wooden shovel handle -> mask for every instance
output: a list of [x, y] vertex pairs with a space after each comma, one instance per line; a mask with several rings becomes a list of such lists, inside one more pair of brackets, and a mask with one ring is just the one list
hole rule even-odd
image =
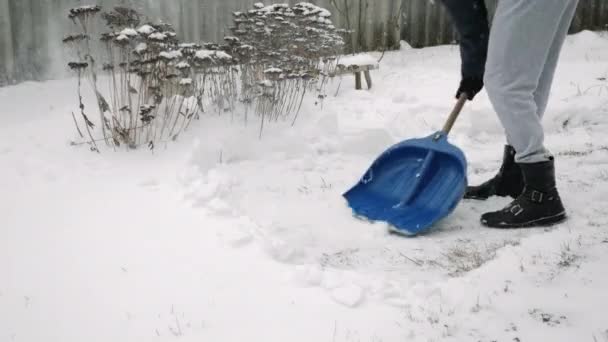
[[462, 93], [459, 98], [446, 123], [442, 131], [444, 132], [446, 136], [449, 134], [453, 127], [466, 102], [467, 100], [467, 96], [469, 96], [465, 93]]

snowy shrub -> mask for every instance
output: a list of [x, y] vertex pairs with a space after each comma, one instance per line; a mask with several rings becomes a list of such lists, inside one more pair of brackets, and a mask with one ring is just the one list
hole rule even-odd
[[[97, 142], [102, 141], [113, 147], [124, 145], [133, 148], [145, 145], [153, 149], [158, 142], [175, 140], [205, 108], [208, 103], [220, 114], [228, 111], [234, 114], [236, 106], [239, 102], [245, 104], [244, 121], [251, 106], [261, 118], [260, 135], [266, 121], [293, 116], [294, 123], [308, 89], [316, 89], [320, 98], [325, 97], [321, 93], [344, 45], [343, 34], [332, 25], [330, 11], [308, 3], [300, 3], [294, 6], [257, 4], [251, 11], [234, 13], [233, 36], [226, 37], [223, 43], [181, 43], [171, 25], [165, 23], [157, 24], [148, 21], [139, 13], [131, 8], [117, 7], [103, 14], [100, 6], [84, 6], [71, 9], [69, 15], [78, 32], [64, 39], [64, 43], [73, 49], [78, 60], [67, 63], [78, 77], [78, 92], [80, 115], [73, 117], [78, 133], [90, 144], [92, 150], [98, 151]], [[99, 114], [99, 123], [95, 123], [87, 114], [81, 93], [82, 79], [88, 80], [95, 95]], [[99, 17], [109, 31], [93, 38], [94, 19]], [[94, 132], [100, 126], [102, 137], [96, 138]], [[80, 127], [83, 122], [86, 129], [86, 139]], [[101, 45], [101, 49], [93, 48], [93, 43]]]
[[[86, 6], [72, 9], [69, 16], [82, 32], [65, 38], [64, 43], [69, 45], [76, 53], [78, 61], [67, 64], [77, 75], [80, 113], [85, 125], [91, 148], [98, 151], [96, 141], [102, 140], [111, 146], [125, 145], [131, 148], [146, 145], [152, 150], [159, 141], [175, 140], [197, 115], [202, 108], [202, 91], [193, 79], [193, 67], [198, 66], [195, 50], [198, 46], [194, 44], [181, 44], [171, 25], [143, 23], [143, 16], [133, 9], [118, 7], [100, 15], [109, 31], [99, 36], [103, 53], [95, 53], [91, 46], [93, 42], [90, 34], [92, 25], [91, 21], [102, 9], [98, 6]], [[93, 88], [99, 109], [102, 139], [95, 139], [92, 132], [96, 125], [86, 115], [81, 93], [81, 82], [83, 78], [88, 79]], [[74, 118], [78, 132], [83, 136], [75, 116]], [[99, 89], [109, 89], [105, 96]]]
[[265, 118], [272, 120], [294, 114], [294, 122], [307, 90], [316, 86], [321, 93], [331, 71], [332, 61], [342, 52], [345, 44], [341, 31], [332, 24], [331, 14], [328, 10], [309, 3], [301, 2], [292, 7], [286, 4], [277, 4], [268, 6], [258, 3], [248, 12], [234, 12], [234, 25], [231, 29], [234, 36], [226, 37], [229, 53], [237, 58], [241, 71], [241, 101], [253, 105], [257, 114], [261, 115], [263, 128]]

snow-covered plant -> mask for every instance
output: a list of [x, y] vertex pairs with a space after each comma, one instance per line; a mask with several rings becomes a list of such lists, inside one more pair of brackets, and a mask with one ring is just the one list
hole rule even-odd
[[[175, 140], [198, 114], [202, 109], [204, 90], [196, 84], [194, 66], [196, 61], [197, 50], [201, 48], [195, 44], [180, 44], [174, 29], [168, 24], [145, 23], [142, 15], [133, 9], [122, 7], [117, 7], [101, 15], [109, 32], [104, 33], [99, 37], [102, 47], [102, 56], [93, 56], [89, 26], [93, 15], [101, 11], [98, 5], [70, 9], [70, 18], [80, 25], [80, 33], [65, 38], [63, 42], [72, 47], [78, 57], [78, 61], [70, 64], [71, 69], [76, 72], [79, 80], [79, 94], [81, 114], [89, 130], [95, 127], [86, 115], [80, 92], [81, 79], [84, 77], [90, 80], [99, 105], [100, 121], [104, 141], [111, 146], [126, 145], [132, 149], [145, 144], [152, 150], [159, 141]], [[108, 90], [104, 96], [100, 90], [106, 83]], [[92, 135], [89, 131], [90, 143], [97, 149]], [[95, 64], [98, 60], [104, 63]]]
[[[91, 21], [102, 9], [98, 6], [92, 6], [82, 6], [71, 9], [68, 16], [80, 29], [82, 33], [69, 36], [63, 39], [64, 44], [71, 46], [75, 50], [78, 60], [68, 63], [68, 67], [73, 71], [77, 73], [78, 83], [77, 93], [79, 100], [79, 105], [80, 113], [90, 139], [89, 143], [92, 151], [100, 152], [91, 131], [95, 126], [85, 113], [85, 106], [81, 95], [82, 81], [84, 75], [87, 70], [92, 79], [96, 80], [95, 60], [92, 56], [89, 33], [91, 29]], [[79, 134], [84, 137], [79, 127], [76, 117], [72, 115]], [[102, 119], [103, 113], [99, 98], [97, 102], [99, 106]], [[102, 127], [103, 132], [105, 137], [105, 129]], [[94, 93], [98, 94], [97, 88]]]
[[307, 90], [317, 85], [317, 90], [321, 92], [330, 72], [328, 68], [336, 63], [327, 63], [343, 52], [344, 40], [340, 31], [332, 24], [330, 11], [309, 3], [303, 2], [291, 7], [286, 4], [276, 4], [268, 6], [258, 3], [250, 11], [234, 13], [234, 25], [231, 29], [234, 36], [225, 37], [229, 45], [229, 52], [238, 60], [241, 71], [241, 100], [246, 104], [253, 104], [257, 114], [261, 115], [263, 128], [265, 118], [274, 120], [294, 114], [294, 122]]
[[[220, 115], [228, 111], [234, 114], [238, 100], [245, 104], [245, 122], [250, 106], [261, 116], [261, 132], [266, 121], [293, 116], [294, 123], [308, 89], [315, 89], [321, 93], [334, 63], [328, 63], [341, 53], [344, 43], [342, 36], [331, 22], [331, 12], [310, 3], [300, 3], [292, 7], [283, 4], [268, 6], [257, 4], [251, 11], [234, 13], [233, 35], [226, 37], [222, 43], [180, 43], [171, 24], [151, 22], [133, 8], [117, 7], [102, 14], [100, 6], [84, 6], [71, 9], [68, 17], [76, 24], [78, 32], [64, 39], [64, 43], [73, 49], [78, 59], [68, 64], [78, 77], [78, 93], [81, 119], [74, 118], [78, 132], [84, 138], [78, 122], [84, 121], [91, 148], [98, 151], [96, 141], [104, 141], [112, 148], [123, 145], [133, 148], [144, 145], [152, 149], [161, 141], [175, 140], [209, 103]], [[99, 122], [96, 126], [86, 113], [81, 94], [82, 79], [89, 79], [99, 110]], [[92, 33], [93, 19], [101, 16], [108, 31], [93, 40]], [[102, 139], [94, 139], [94, 130], [101, 126]], [[92, 49], [93, 42], [100, 44], [102, 49]]]

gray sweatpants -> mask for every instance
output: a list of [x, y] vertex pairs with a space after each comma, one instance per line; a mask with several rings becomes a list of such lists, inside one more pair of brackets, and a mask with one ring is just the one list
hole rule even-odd
[[552, 156], [544, 146], [544, 134], [541, 121], [547, 106], [554, 74], [562, 47], [576, 9], [578, 0], [499, 0], [491, 31], [485, 78], [486, 90], [505, 130], [508, 144], [513, 146], [516, 152], [516, 162], [521, 163], [532, 163], [546, 161]]

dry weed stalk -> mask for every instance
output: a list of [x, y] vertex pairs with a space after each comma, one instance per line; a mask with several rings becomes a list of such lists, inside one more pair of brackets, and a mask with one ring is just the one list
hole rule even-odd
[[[99, 150], [94, 142], [102, 140], [114, 148], [123, 145], [133, 148], [144, 145], [153, 149], [158, 142], [175, 140], [210, 104], [219, 115], [229, 111], [233, 117], [238, 102], [245, 104], [245, 123], [250, 106], [261, 117], [260, 136], [266, 122], [293, 116], [294, 124], [307, 91], [315, 89], [320, 99], [325, 97], [322, 93], [344, 43], [341, 32], [332, 25], [330, 11], [308, 3], [301, 3], [291, 7], [284, 5], [264, 6], [258, 3], [251, 11], [234, 13], [233, 36], [225, 37], [224, 43], [181, 43], [171, 25], [163, 23], [152, 23], [134, 9], [117, 7], [101, 14], [101, 6], [84, 6], [71, 9], [69, 15], [79, 32], [64, 39], [64, 43], [73, 49], [78, 59], [68, 65], [77, 73], [79, 104], [92, 149]], [[85, 113], [81, 93], [81, 79], [88, 79], [95, 95], [99, 111], [102, 139], [94, 139], [92, 131], [95, 127]], [[109, 31], [100, 35], [103, 56], [94, 56], [92, 45], [93, 20], [100, 15]], [[80, 133], [78, 122], [74, 116], [76, 127]]]

